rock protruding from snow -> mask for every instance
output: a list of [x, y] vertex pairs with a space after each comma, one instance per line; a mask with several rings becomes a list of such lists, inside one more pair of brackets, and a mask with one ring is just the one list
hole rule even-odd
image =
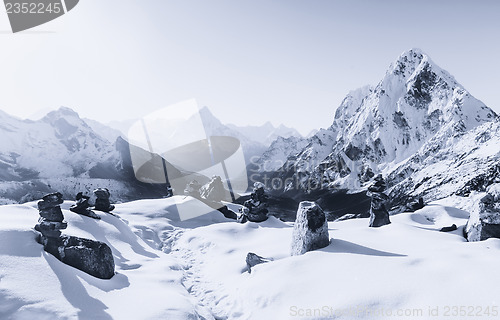
[[90, 207], [89, 201], [90, 197], [85, 195], [84, 196], [82, 192], [79, 192], [76, 196], [76, 204], [70, 207], [70, 211], [83, 215], [96, 219], [101, 219], [98, 215], [91, 211], [89, 207]]
[[472, 211], [468, 221], [464, 229], [464, 235], [469, 242], [485, 240], [489, 238], [500, 238], [500, 192], [495, 192], [492, 190], [481, 199], [474, 210]]
[[43, 243], [45, 251], [53, 255], [59, 260], [64, 263], [80, 270], [100, 279], [108, 279], [113, 278], [115, 266], [112, 252], [109, 246], [102, 242], [71, 236], [64, 235], [56, 238], [46, 238]]
[[108, 189], [106, 188], [99, 188], [93, 191], [93, 192], [96, 197], [94, 209], [99, 211], [108, 212], [108, 213], [113, 210], [114, 210], [115, 206], [110, 204], [110, 193]]
[[326, 216], [322, 209], [315, 202], [303, 201], [299, 205], [293, 231], [291, 255], [300, 255], [310, 251], [322, 248], [329, 245], [329, 241], [328, 226]]
[[381, 175], [377, 175], [374, 179], [374, 182], [368, 189], [367, 195], [371, 197], [370, 219], [369, 226], [372, 227], [378, 227], [386, 225], [391, 223], [389, 218], [389, 214], [386, 205], [388, 197], [384, 192], [386, 189], [386, 185], [385, 181]]
[[250, 198], [243, 203], [244, 207], [240, 209], [242, 214], [240, 218], [240, 222], [245, 223], [247, 220], [253, 222], [262, 222], [267, 220], [268, 216], [267, 201], [267, 197], [265, 193], [264, 185], [257, 181], [254, 185], [253, 191]]
[[200, 196], [207, 200], [212, 201], [219, 202], [225, 200], [229, 200], [227, 199], [226, 198], [226, 191], [223, 184], [222, 180], [220, 176], [213, 176], [209, 182], [200, 188]]
[[271, 258], [265, 258], [258, 255], [254, 253], [250, 252], [249, 252], [246, 257], [246, 261], [248, 272], [251, 273], [251, 268], [259, 264], [265, 263], [269, 262], [274, 260]]
[[67, 228], [67, 224], [64, 219], [61, 209], [59, 205], [63, 203], [62, 193], [57, 192], [56, 193], [46, 194], [38, 204], [38, 208], [40, 216], [38, 223], [35, 227], [35, 230], [39, 231], [42, 235], [42, 237], [55, 238], [59, 237], [61, 234], [60, 230]]

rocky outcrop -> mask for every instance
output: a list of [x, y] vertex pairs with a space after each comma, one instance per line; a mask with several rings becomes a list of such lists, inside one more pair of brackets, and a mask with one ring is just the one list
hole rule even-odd
[[414, 212], [421, 209], [425, 207], [425, 205], [424, 201], [422, 197], [421, 196], [418, 200], [410, 202], [410, 203], [406, 205], [406, 210], [404, 211], [410, 212]]
[[451, 226], [443, 227], [440, 229], [440, 232], [451, 232], [457, 230], [457, 228], [456, 224], [452, 224]]
[[108, 189], [106, 188], [99, 188], [93, 191], [93, 192], [96, 197], [94, 209], [99, 211], [108, 212], [108, 213], [113, 210], [114, 210], [115, 206], [110, 204], [110, 193]]
[[328, 226], [326, 216], [322, 209], [314, 202], [303, 201], [299, 205], [293, 231], [292, 242], [291, 255], [300, 255], [310, 251], [322, 248], [329, 245], [329, 241]]
[[481, 241], [490, 238], [500, 238], [500, 184], [491, 186], [495, 188], [489, 188], [490, 191], [479, 201], [471, 213], [468, 221], [464, 229], [464, 235], [467, 240], [471, 242], [474, 241]]
[[90, 197], [85, 195], [84, 196], [82, 192], [79, 192], [76, 196], [76, 204], [75, 204], [70, 207], [70, 211], [86, 216], [96, 219], [101, 219], [101, 217], [96, 214], [91, 210], [90, 211], [90, 206], [89, 201]]
[[369, 227], [378, 227], [386, 225], [391, 223], [389, 218], [389, 214], [386, 205], [388, 197], [385, 193], [383, 193], [386, 189], [386, 185], [385, 181], [381, 175], [379, 175], [374, 178], [375, 181], [368, 189], [367, 195], [371, 197], [370, 218]]
[[[59, 205], [63, 203], [62, 194], [58, 192], [45, 195], [42, 200], [38, 202], [39, 214], [40, 214], [39, 223], [35, 226], [35, 230], [39, 232], [36, 239], [38, 243], [42, 244], [45, 251], [51, 254], [64, 263], [96, 277], [103, 279], [110, 279], [114, 274], [114, 261], [111, 249], [105, 243], [66, 235], [62, 235], [60, 230], [67, 228], [62, 211]], [[85, 199], [82, 194], [80, 205], [80, 209], [84, 207]]]
[[63, 203], [62, 193], [56, 192], [57, 193], [46, 194], [38, 204], [38, 208], [40, 217], [38, 223], [34, 228], [41, 233], [42, 237], [49, 238], [56, 238], [60, 236], [62, 230], [67, 228], [67, 224], [64, 219], [61, 209], [59, 205]]
[[249, 252], [246, 257], [246, 261], [247, 267], [248, 272], [251, 273], [251, 268], [259, 264], [266, 263], [274, 260], [271, 258], [265, 258], [258, 255], [254, 253], [250, 252]]

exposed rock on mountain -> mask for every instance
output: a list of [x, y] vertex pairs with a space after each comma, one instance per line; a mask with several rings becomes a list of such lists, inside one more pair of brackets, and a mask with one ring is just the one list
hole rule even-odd
[[[319, 189], [339, 190], [347, 189], [353, 192], [365, 189], [369, 180], [376, 174], [381, 173], [388, 177], [391, 196], [397, 204], [413, 200], [425, 194], [430, 200], [462, 190], [476, 189], [498, 176], [489, 173], [498, 171], [495, 166], [500, 157], [498, 148], [486, 148], [498, 144], [499, 137], [497, 115], [463, 88], [450, 74], [439, 67], [420, 49], [412, 49], [402, 54], [389, 68], [383, 79], [374, 87], [365, 87], [349, 93], [337, 110], [331, 127], [318, 133], [307, 140], [307, 145], [295, 153], [294, 144], [290, 143], [291, 154], [282, 168], [274, 169], [272, 177], [282, 185], [266, 185], [272, 189], [292, 193], [309, 193]], [[475, 163], [479, 168], [470, 170]], [[272, 148], [265, 153], [272, 154]], [[285, 144], [281, 149], [288, 149]]]
[[241, 133], [250, 139], [261, 143], [268, 147], [277, 139], [282, 138], [302, 138], [301, 134], [296, 130], [292, 128], [287, 127], [282, 124], [275, 128], [270, 122], [266, 122], [264, 125], [258, 126], [238, 126], [231, 124], [226, 125], [232, 129]]

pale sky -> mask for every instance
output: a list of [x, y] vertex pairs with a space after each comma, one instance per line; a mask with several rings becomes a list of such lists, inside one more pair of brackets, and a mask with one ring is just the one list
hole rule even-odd
[[0, 110], [25, 118], [38, 110], [68, 106], [86, 117], [104, 122], [140, 117], [166, 106], [190, 98], [196, 98], [201, 106], [207, 105], [221, 121], [240, 125], [261, 124], [269, 120], [276, 125], [281, 123], [298, 129], [303, 133], [331, 124], [335, 110], [349, 91], [368, 84], [375, 85], [383, 77], [388, 66], [402, 52], [414, 47], [421, 48], [439, 65], [450, 72], [473, 95], [500, 113], [500, 64], [499, 60], [500, 46], [500, 1], [422, 1], [244, 0], [238, 1], [192, 0], [81, 0], [77, 7], [61, 18], [20, 34], [11, 34], [5, 10], [0, 11]]

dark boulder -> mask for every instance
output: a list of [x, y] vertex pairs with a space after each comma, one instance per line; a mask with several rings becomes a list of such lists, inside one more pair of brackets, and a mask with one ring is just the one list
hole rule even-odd
[[457, 228], [456, 224], [452, 224], [451, 226], [441, 228], [440, 231], [443, 232], [449, 232], [457, 230]]
[[64, 263], [100, 279], [108, 279], [113, 278], [115, 266], [112, 252], [109, 246], [102, 242], [76, 237], [64, 235], [57, 238], [51, 238], [40, 235], [38, 241], [44, 246], [44, 250], [54, 256], [59, 260]]
[[291, 255], [300, 255], [306, 252], [322, 248], [329, 245], [329, 241], [328, 226], [326, 216], [322, 209], [314, 202], [304, 201], [299, 204], [299, 206], [293, 231], [292, 240], [292, 244]]

